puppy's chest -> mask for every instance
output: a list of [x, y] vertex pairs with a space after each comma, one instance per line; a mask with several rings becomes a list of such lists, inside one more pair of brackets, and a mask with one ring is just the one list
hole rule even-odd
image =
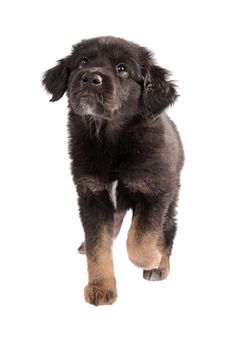
[[107, 192], [109, 200], [117, 210], [118, 200], [125, 197], [138, 192], [146, 194], [151, 193], [154, 177], [151, 178], [150, 167], [147, 163], [147, 154], [141, 144], [134, 142], [129, 138], [123, 140], [115, 146], [113, 147], [109, 145], [96, 145], [86, 152], [85, 157], [84, 155], [85, 162], [77, 162], [78, 174], [78, 178], [77, 183], [79, 191], [86, 193], [98, 194], [102, 192]]
[[112, 182], [124, 176], [124, 174], [129, 172], [136, 168], [143, 166], [146, 161], [148, 155], [148, 151], [144, 150], [144, 145], [142, 145], [128, 137], [127, 139], [122, 139], [116, 144], [112, 145], [108, 143], [96, 144], [92, 144], [90, 148], [88, 144], [84, 148], [80, 158], [82, 158], [77, 160], [77, 163], [80, 159], [82, 164], [85, 169], [86, 167], [87, 172]]

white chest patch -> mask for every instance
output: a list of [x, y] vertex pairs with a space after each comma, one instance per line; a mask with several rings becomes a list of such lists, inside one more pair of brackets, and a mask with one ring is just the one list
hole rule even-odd
[[117, 190], [118, 180], [114, 180], [116, 181], [112, 182], [111, 186], [109, 188], [109, 196], [111, 201], [114, 206], [115, 209], [117, 209]]

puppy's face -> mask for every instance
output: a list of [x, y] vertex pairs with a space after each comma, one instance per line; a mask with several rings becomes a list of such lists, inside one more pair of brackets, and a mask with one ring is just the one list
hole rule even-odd
[[43, 82], [47, 90], [54, 95], [50, 101], [57, 101], [67, 90], [70, 107], [77, 116], [88, 117], [105, 120], [117, 121], [117, 119], [128, 118], [136, 114], [141, 113], [155, 116], [170, 104], [173, 103], [177, 95], [173, 84], [167, 80], [168, 72], [160, 67], [154, 64], [150, 53], [146, 49], [135, 44], [118, 38], [108, 37], [103, 37], [83, 41], [74, 46], [71, 55], [59, 61], [57, 66], [47, 71], [44, 76]]
[[136, 113], [139, 108], [139, 101], [142, 90], [142, 76], [139, 65], [135, 59], [135, 53], [133, 47], [127, 48], [124, 42], [116, 40], [100, 38], [83, 42], [75, 47], [70, 59], [70, 66], [71, 72], [68, 84], [68, 93], [70, 105], [74, 112], [83, 116], [90, 115], [99, 118], [111, 119], [116, 117], [117, 114], [125, 112], [130, 115]]

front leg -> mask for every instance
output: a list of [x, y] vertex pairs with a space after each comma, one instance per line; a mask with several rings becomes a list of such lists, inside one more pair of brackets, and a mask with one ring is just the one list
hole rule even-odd
[[137, 266], [144, 269], [143, 277], [148, 280], [160, 280], [166, 278], [169, 272], [169, 258], [170, 252], [164, 232], [164, 224], [165, 218], [170, 201], [168, 196], [165, 195], [160, 198], [151, 199], [148, 201], [145, 200], [137, 204], [134, 210], [132, 224], [128, 234], [127, 244], [127, 248], [129, 259]]
[[80, 195], [79, 200], [80, 210], [80, 214], [85, 233], [85, 247], [87, 258], [88, 274], [89, 280], [88, 284], [85, 288], [84, 294], [87, 302], [96, 306], [101, 305], [112, 304], [116, 299], [117, 295], [112, 254], [113, 232], [113, 208], [104, 192], [100, 194], [84, 196]]
[[[113, 236], [115, 240], [117, 236], [118, 235], [122, 225], [124, 217], [125, 217], [126, 211], [122, 211], [118, 212], [114, 212], [113, 221]], [[78, 248], [77, 250], [79, 254], [84, 254], [86, 253], [85, 242], [82, 242]]]

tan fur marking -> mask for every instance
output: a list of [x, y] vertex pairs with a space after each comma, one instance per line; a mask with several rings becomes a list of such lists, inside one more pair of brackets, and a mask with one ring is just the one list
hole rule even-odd
[[112, 253], [112, 245], [113, 241], [111, 237], [109, 235], [106, 228], [102, 228], [101, 238], [101, 242], [99, 242], [96, 248], [96, 252], [93, 257], [90, 256], [88, 260], [89, 279], [90, 281], [95, 280], [110, 279], [114, 278], [114, 271]]
[[158, 267], [161, 261], [162, 256], [158, 248], [157, 242], [160, 235], [157, 231], [152, 231], [140, 234], [137, 226], [137, 222], [138, 218], [134, 216], [131, 227], [128, 234], [127, 245], [127, 250], [129, 258], [135, 265], [142, 268], [146, 270], [150, 270]]
[[170, 271], [170, 266], [169, 257], [165, 255], [163, 255], [160, 262], [159, 266], [159, 269], [163, 270], [162, 271], [162, 279], [168, 278], [167, 277]]
[[[125, 217], [126, 211], [122, 211], [124, 212], [115, 212], [114, 215], [113, 233], [112, 235], [114, 239], [116, 238], [121, 228], [124, 217]], [[86, 254], [86, 251], [85, 242], [82, 242], [77, 250], [79, 254]]]
[[117, 295], [116, 286], [116, 282], [114, 274], [114, 270], [112, 252], [112, 240], [106, 231], [106, 228], [103, 228], [102, 237], [101, 241], [96, 248], [96, 252], [93, 257], [89, 256], [87, 261], [88, 261], [89, 284], [85, 287], [85, 297], [86, 301], [90, 303], [95, 305], [112, 304], [116, 299]]

